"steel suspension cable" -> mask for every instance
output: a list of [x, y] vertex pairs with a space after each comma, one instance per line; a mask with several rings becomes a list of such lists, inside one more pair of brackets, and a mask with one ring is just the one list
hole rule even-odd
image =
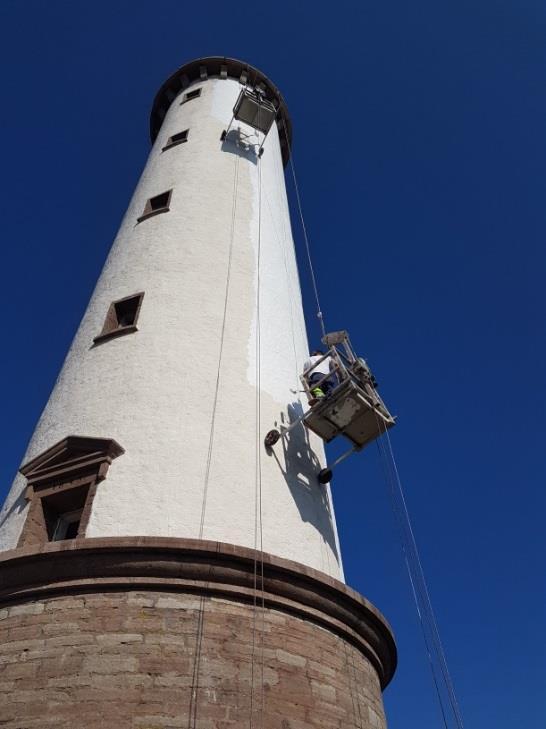
[[378, 439], [377, 445], [381, 458], [382, 465], [386, 482], [389, 488], [389, 495], [392, 508], [398, 528], [404, 560], [412, 592], [415, 607], [419, 622], [432, 679], [434, 686], [444, 726], [445, 729], [449, 729], [444, 704], [440, 690], [435, 666], [431, 651], [430, 643], [420, 607], [414, 580], [408, 557], [406, 544], [404, 524], [400, 511], [396, 503], [396, 497], [393, 486], [387, 463], [387, 454], [383, 446], [381, 439]]
[[[289, 149], [289, 161], [294, 185], [298, 209], [301, 222], [310, 272], [315, 298], [317, 309], [317, 316], [319, 320], [323, 338], [326, 334], [326, 329], [322, 309], [321, 309], [317, 283], [312, 259], [309, 239], [303, 213], [301, 198], [298, 185], [293, 157]], [[288, 144], [288, 134], [285, 119], [281, 116], [286, 138]]]
[[261, 609], [262, 627], [260, 644], [261, 650], [261, 683], [260, 706], [260, 727], [263, 727], [263, 720], [265, 700], [264, 691], [264, 656], [265, 610], [264, 575], [263, 540], [262, 485], [262, 461], [261, 412], [261, 268], [262, 246], [262, 182], [261, 157], [258, 153], [257, 161], [258, 181], [258, 234], [256, 263], [257, 273], [256, 295], [255, 356], [256, 360], [255, 365], [256, 389], [255, 412], [256, 421], [255, 434], [255, 494], [254, 535], [253, 616], [251, 667], [251, 688], [249, 726], [253, 728], [254, 700], [254, 668], [256, 644], [257, 623], [258, 561], [257, 555], [259, 550], [260, 557]]
[[[299, 375], [298, 358], [297, 353], [294, 322], [293, 298], [293, 292], [288, 268], [286, 244], [287, 239], [286, 232], [286, 225], [284, 213], [281, 215], [282, 233], [282, 241], [277, 232], [274, 216], [269, 205], [270, 214], [274, 231], [282, 253], [286, 277], [290, 316], [290, 322], [292, 345], [294, 364], [295, 386], [296, 392], [300, 387]], [[278, 189], [282, 190], [283, 171], [280, 156], [276, 156], [275, 167], [275, 175]], [[282, 199], [279, 207], [282, 208]], [[302, 340], [306, 339], [302, 336]]]
[[[442, 674], [451, 707], [458, 729], [464, 729], [460, 709], [455, 694], [431, 601], [413, 531], [388, 431], [384, 428], [388, 446], [388, 452], [378, 445], [386, 463], [390, 458], [393, 477], [389, 479], [386, 470], [386, 477], [391, 486], [391, 500], [399, 528], [406, 566], [423, 635], [444, 724], [447, 728], [447, 721], [432, 657], [430, 645], [430, 640], [427, 636], [425, 626], [428, 626]], [[312, 259], [309, 238], [304, 218], [300, 192], [292, 153], [289, 159], [296, 197], [297, 205], [302, 228], [319, 321], [323, 338], [326, 334], [323, 312], [321, 308], [317, 282]], [[282, 118], [285, 135], [288, 141], [288, 134], [285, 120]], [[396, 504], [397, 491], [402, 505], [402, 510]]]
[[[357, 685], [356, 670], [353, 659], [349, 660], [349, 650], [347, 644], [343, 638], [340, 638], [343, 648], [345, 660], [345, 665], [349, 688], [352, 706], [354, 724], [360, 729], [365, 729], [362, 718], [362, 715], [360, 705], [360, 699], [358, 695], [358, 687], [357, 690], [356, 700], [354, 690]], [[352, 651], [352, 646], [349, 647]]]
[[390, 438], [386, 428], [380, 427], [381, 432], [385, 435], [387, 446], [379, 439], [378, 448], [383, 460], [383, 466], [387, 483], [389, 487], [392, 507], [398, 524], [404, 557], [417, 613], [423, 635], [424, 642], [445, 727], [448, 727], [446, 712], [441, 695], [438, 678], [432, 654], [436, 657], [451, 709], [451, 713], [458, 729], [463, 729], [463, 722], [440, 637], [439, 632], [415, 538]]
[[216, 415], [219, 393], [222, 364], [229, 297], [232, 263], [235, 232], [237, 205], [238, 180], [239, 172], [239, 156], [235, 154], [235, 168], [233, 188], [232, 217], [231, 215], [230, 240], [227, 267], [223, 309], [219, 351], [214, 394], [211, 419], [204, 483], [202, 506], [200, 524], [199, 539], [203, 538], [204, 525], [211, 465], [214, 441]]
[[[236, 219], [239, 166], [239, 156], [235, 155], [235, 163], [229, 248], [226, 275], [222, 321], [218, 361], [209, 435], [205, 472], [199, 533], [199, 539], [203, 538], [207, 500], [214, 440], [216, 415], [217, 409], [227, 316], [229, 297]], [[204, 630], [205, 596], [201, 595], [197, 623], [195, 650], [192, 674], [192, 679], [188, 717], [188, 729], [196, 729], [197, 723], [198, 694], [202, 648]]]
[[[263, 729], [264, 720], [265, 700], [264, 682], [265, 664], [264, 644], [265, 634], [265, 603], [264, 570], [263, 529], [262, 488], [262, 447], [263, 439], [260, 434], [261, 424], [261, 319], [259, 322], [260, 333], [259, 352], [260, 384], [258, 397], [259, 407], [258, 414], [259, 432], [259, 436], [257, 444], [258, 454], [258, 477], [259, 511], [260, 555], [261, 604], [261, 629], [260, 652], [260, 668], [261, 672], [260, 693], [261, 697], [260, 706], [260, 729]], [[261, 263], [262, 207], [262, 167], [261, 156], [258, 157], [259, 179], [259, 238], [260, 260]], [[262, 142], [262, 152], [265, 138]], [[261, 106], [259, 113], [261, 116]]]
[[396, 484], [400, 498], [404, 520], [407, 525], [410, 540], [409, 540], [414, 556], [417, 575], [421, 584], [424, 605], [429, 617], [431, 632], [440, 664], [452, 710], [459, 729], [463, 729], [463, 723], [459, 705], [455, 693], [444, 650], [440, 636], [437, 621], [433, 610], [429, 592], [407, 507], [406, 501], [389, 434], [386, 431], [386, 438]]

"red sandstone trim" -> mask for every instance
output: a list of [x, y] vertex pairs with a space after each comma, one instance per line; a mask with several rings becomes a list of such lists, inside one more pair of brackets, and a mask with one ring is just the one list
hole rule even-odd
[[[396, 648], [390, 627], [379, 611], [366, 599], [342, 583], [318, 571], [301, 564], [247, 548], [218, 542], [173, 538], [139, 537], [82, 539], [50, 543], [38, 548], [25, 547], [0, 554], [0, 605], [16, 601], [38, 599], [46, 595], [125, 589], [146, 589], [215, 595], [246, 603], [254, 600], [254, 582], [262, 598], [261, 563], [263, 558], [263, 594], [266, 605], [307, 619], [343, 637], [361, 650], [377, 670], [383, 688], [390, 682], [396, 666]], [[257, 575], [253, 572], [258, 562]]]
[[83, 537], [90, 518], [92, 504], [98, 484], [105, 479], [110, 465], [113, 459], [124, 453], [124, 449], [113, 439], [76, 436], [72, 435], [65, 438], [52, 446], [22, 466], [19, 471], [28, 479], [25, 497], [30, 503], [25, 522], [19, 538], [18, 548], [29, 548], [36, 550], [39, 545], [48, 541], [48, 534], [42, 499], [63, 492], [69, 492], [84, 486], [88, 487], [78, 532]]

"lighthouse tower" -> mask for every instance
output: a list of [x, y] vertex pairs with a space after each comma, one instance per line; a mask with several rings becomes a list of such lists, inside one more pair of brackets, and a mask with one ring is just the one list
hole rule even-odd
[[[284, 180], [291, 144], [291, 122], [281, 92], [257, 69], [234, 59], [211, 57], [185, 64], [162, 85], [152, 106], [150, 155], [60, 374], [0, 515], [0, 716], [5, 727], [199, 728], [252, 726], [279, 729], [385, 727], [381, 693], [395, 671], [396, 650], [389, 626], [374, 605], [345, 585], [330, 489], [316, 479], [325, 462], [321, 440], [300, 425], [274, 451], [263, 448], [264, 433], [294, 421], [307, 406], [300, 396], [299, 374], [309, 353]], [[233, 111], [244, 89], [274, 113], [274, 122], [265, 136], [263, 119], [237, 118]]]

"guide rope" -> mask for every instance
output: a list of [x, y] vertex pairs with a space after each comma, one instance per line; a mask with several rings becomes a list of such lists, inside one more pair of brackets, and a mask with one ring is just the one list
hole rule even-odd
[[[252, 637], [250, 710], [249, 723], [250, 729], [254, 726], [253, 722], [254, 712], [254, 684], [258, 602], [258, 550], [260, 557], [261, 620], [261, 638], [260, 642], [261, 658], [260, 664], [261, 678], [260, 686], [259, 727], [263, 727], [264, 706], [265, 702], [264, 685], [264, 652], [265, 618], [264, 568], [263, 535], [262, 486], [262, 447], [261, 424], [261, 268], [262, 246], [262, 180], [261, 157], [258, 153], [257, 160], [258, 184], [258, 226], [256, 266], [257, 272], [256, 286], [255, 365], [256, 388], [255, 411], [256, 422], [255, 433], [255, 487], [254, 534], [253, 614]], [[261, 107], [258, 112], [259, 118]]]
[[[381, 455], [392, 506], [398, 526], [406, 566], [427, 655], [445, 729], [449, 729], [447, 711], [440, 687], [442, 681], [448, 698], [451, 715], [457, 729], [464, 729], [461, 715], [440, 636], [414, 534], [389, 434], [385, 424], [381, 424], [375, 412], [379, 428], [385, 436], [386, 447], [381, 437], [377, 442]], [[326, 336], [326, 329], [318, 291], [317, 278], [314, 269], [308, 233], [304, 218], [301, 197], [293, 157], [291, 153], [289, 159], [298, 210], [302, 228], [308, 262], [322, 336]], [[287, 141], [288, 135], [285, 119], [281, 118]], [[439, 664], [441, 676], [435, 663]]]
[[[376, 412], [375, 414], [379, 426], [386, 438], [387, 447], [378, 439], [378, 447], [383, 458], [386, 480], [390, 487], [391, 504], [397, 520], [407, 572], [409, 577], [418, 617], [423, 635], [424, 642], [444, 725], [448, 729], [447, 716], [439, 685], [442, 679], [447, 694], [452, 715], [457, 729], [464, 729], [461, 713], [455, 694], [437, 624], [416, 543], [403, 490], [388, 431], [385, 425], [380, 423]], [[301, 197], [292, 154], [289, 159], [298, 210], [302, 228], [308, 262], [322, 335], [326, 336], [326, 329], [319, 297], [317, 281], [313, 264], [309, 239], [303, 213]], [[286, 121], [282, 118], [285, 135], [288, 140]], [[438, 676], [438, 669], [435, 665], [434, 656], [440, 668], [441, 677]]]
[[[237, 199], [239, 171], [239, 156], [235, 154], [235, 163], [229, 248], [226, 275], [222, 321], [216, 378], [206, 461], [200, 522], [199, 533], [199, 539], [203, 539], [207, 500], [214, 441], [216, 416], [220, 386], [220, 380], [224, 347], [228, 305], [230, 288], [236, 221]], [[197, 723], [198, 693], [204, 628], [205, 596], [201, 594], [197, 622], [196, 637], [188, 718], [188, 729], [196, 729]], [[207, 581], [204, 586], [209, 586]], [[211, 565], [209, 572], [213, 569]]]
[[387, 465], [386, 453], [383, 449], [383, 445], [380, 438], [377, 442], [379, 452], [382, 457], [382, 464], [386, 481], [389, 486], [389, 495], [392, 509], [396, 519], [399, 532], [404, 560], [410, 583], [415, 607], [417, 614], [424, 643], [429, 666], [445, 729], [449, 729], [447, 722], [444, 706], [438, 683], [438, 680], [427, 633], [420, 608], [412, 572], [409, 564], [407, 552], [403, 535], [403, 526], [399, 512], [396, 505], [395, 496], [393, 492]]
[[[378, 426], [383, 436], [376, 441], [381, 458], [386, 481], [389, 488], [389, 495], [398, 528], [405, 563], [412, 591], [413, 598], [423, 638], [426, 652], [445, 729], [449, 729], [448, 713], [457, 729], [464, 729], [461, 713], [455, 694], [454, 688], [440, 636], [414, 534], [401, 481], [388, 431], [380, 422], [376, 413]], [[445, 705], [440, 686], [442, 682], [448, 698], [449, 707]]]
[[[343, 647], [345, 661], [345, 665], [349, 686], [349, 691], [351, 699], [354, 724], [360, 729], [365, 729], [363, 722], [360, 703], [361, 704], [358, 692], [358, 683], [356, 673], [356, 668], [354, 662], [354, 657], [351, 653], [351, 659], [349, 659], [349, 650], [352, 650], [352, 646], [348, 646], [344, 639], [340, 639]], [[356, 690], [356, 698], [355, 695], [355, 688]]]
[[214, 441], [216, 415], [220, 385], [225, 337], [231, 275], [234, 242], [236, 221], [237, 199], [239, 168], [239, 156], [235, 154], [235, 167], [230, 235], [225, 289], [219, 352], [211, 419], [204, 483], [202, 506], [199, 533], [199, 539], [203, 538], [204, 525], [211, 465]]
[[[290, 315], [290, 324], [292, 344], [294, 368], [294, 380], [296, 393], [300, 386], [300, 382], [299, 378], [300, 370], [298, 361], [294, 320], [294, 310], [293, 306], [294, 296], [288, 265], [286, 245], [287, 241], [285, 216], [281, 213], [282, 231], [282, 236], [278, 234], [274, 216], [270, 208], [270, 214], [276, 239], [282, 252], [287, 284], [287, 290]], [[275, 155], [275, 170], [278, 190], [282, 192], [283, 186], [283, 174], [281, 158]], [[299, 321], [300, 327], [301, 341], [305, 341], [305, 336], [301, 320]], [[282, 208], [282, 199], [279, 207]]]
[[408, 528], [414, 555], [415, 555], [417, 571], [422, 587], [424, 594], [424, 603], [430, 618], [430, 623], [433, 639], [440, 662], [450, 701], [456, 720], [457, 726], [461, 729], [463, 729], [463, 723], [459, 705], [456, 697], [443, 646], [440, 637], [437, 621], [433, 610], [428, 588], [408, 511], [406, 501], [393, 451], [392, 445], [389, 433], [387, 431], [386, 436], [390, 457], [396, 478], [396, 484], [400, 494], [404, 518]]
[[[302, 227], [308, 262], [314, 293], [317, 309], [317, 315], [320, 325], [323, 338], [326, 336], [326, 329], [322, 309], [321, 309], [317, 283], [312, 259], [309, 239], [304, 219], [300, 194], [297, 180], [293, 156], [290, 152], [289, 160], [296, 196], [298, 210]], [[285, 119], [281, 116], [286, 138], [288, 144], [288, 134]]]

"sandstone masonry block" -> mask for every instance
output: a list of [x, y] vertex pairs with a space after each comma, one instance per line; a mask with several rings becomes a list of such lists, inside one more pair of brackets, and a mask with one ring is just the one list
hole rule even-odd
[[131, 673], [136, 671], [138, 664], [137, 658], [131, 656], [99, 655], [86, 657], [83, 664], [82, 670], [91, 673], [96, 673], [111, 674], [119, 672], [126, 672]]
[[296, 666], [302, 668], [306, 665], [307, 661], [305, 657], [294, 653], [290, 653], [286, 651], [281, 649], [276, 649], [276, 657], [279, 662], [289, 665]]
[[30, 602], [8, 608], [8, 613], [10, 617], [28, 615], [37, 615], [43, 612], [45, 608], [44, 602]]

